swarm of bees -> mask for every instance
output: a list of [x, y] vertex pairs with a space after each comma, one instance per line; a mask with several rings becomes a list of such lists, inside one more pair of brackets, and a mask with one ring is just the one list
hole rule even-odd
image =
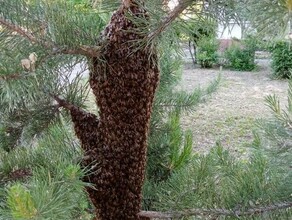
[[35, 52], [34, 52], [30, 54], [28, 58], [29, 59], [22, 59], [21, 61], [21, 65], [23, 69], [27, 71], [34, 72], [35, 70], [35, 64], [37, 60], [37, 56]]

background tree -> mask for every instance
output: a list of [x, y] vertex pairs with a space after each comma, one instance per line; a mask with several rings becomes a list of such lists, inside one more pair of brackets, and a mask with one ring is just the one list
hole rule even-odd
[[[290, 33], [292, 32], [292, 18], [291, 14], [292, 10], [292, 3], [290, 0], [266, 1], [256, 1], [250, 0], [247, 7], [248, 11], [247, 15], [253, 29], [255, 29], [256, 34], [260, 36], [261, 39], [269, 40], [267, 48], [271, 53], [271, 66], [273, 71], [272, 76], [275, 78], [281, 78], [283, 79], [291, 77], [291, 61], [288, 54], [292, 53], [291, 52], [291, 37]], [[257, 13], [261, 10], [265, 10], [267, 13]]]
[[[264, 1], [260, 1], [248, 0], [246, 5], [243, 7], [247, 7], [247, 12], [248, 19], [251, 23], [252, 27], [256, 29], [258, 33], [267, 38], [282, 37], [292, 31], [292, 25], [291, 27], [292, 22], [291, 18], [292, 6], [292, 2], [289, 0], [282, 0]], [[265, 11], [265, 13], [257, 13], [260, 11]]]

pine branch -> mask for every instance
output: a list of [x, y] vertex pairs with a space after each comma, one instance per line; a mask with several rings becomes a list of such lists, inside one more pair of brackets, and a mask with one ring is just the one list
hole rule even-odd
[[6, 20], [2, 18], [0, 18], [0, 24], [4, 26], [10, 30], [17, 32], [18, 34], [26, 38], [30, 41], [34, 43], [37, 43], [37, 41], [35, 37], [30, 33], [22, 28], [21, 27], [9, 22]]
[[[96, 142], [98, 139], [98, 126], [99, 122], [98, 117], [94, 114], [87, 112], [79, 107], [74, 105], [63, 99], [55, 95], [51, 94], [49, 95], [58, 102], [59, 106], [59, 107], [63, 107], [69, 110], [71, 115], [72, 120], [74, 125], [74, 129], [77, 136], [81, 142], [82, 143], [82, 147], [85, 151], [86, 153], [90, 153], [90, 145], [87, 144], [89, 143]], [[84, 159], [85, 161], [88, 155], [84, 154]], [[90, 156], [89, 159], [91, 158]]]
[[69, 54], [74, 55], [83, 55], [89, 57], [98, 57], [99, 55], [100, 47], [98, 46], [87, 46], [83, 45], [75, 49], [65, 48], [61, 48], [57, 46], [54, 42], [45, 41], [37, 39], [33, 34], [19, 26], [8, 21], [2, 18], [0, 18], [0, 25], [1, 25], [12, 31], [17, 33], [21, 36], [27, 39], [32, 43], [36, 43], [41, 45], [47, 49], [51, 49], [57, 53]]
[[[80, 108], [76, 106], [63, 99], [56, 95], [52, 94], [50, 94], [51, 97], [55, 100], [56, 100], [59, 106], [59, 107], [63, 107], [68, 110], [78, 109]], [[84, 111], [82, 110], [80, 109], [80, 111]]]
[[6, 80], [12, 80], [22, 78], [23, 75], [19, 74], [15, 73], [17, 74], [12, 74], [1, 76], [0, 74], [0, 81], [3, 80], [3, 81]]
[[152, 40], [165, 30], [185, 9], [195, 1], [193, 0], [180, 0], [177, 6], [163, 19], [157, 28], [148, 34], [148, 39], [151, 40]]
[[264, 206], [252, 208], [248, 209], [244, 211], [237, 210], [217, 209], [193, 209], [181, 211], [173, 212], [166, 212], [144, 211], [140, 211], [139, 216], [144, 217], [151, 218], [149, 219], [156, 218], [160, 219], [179, 218], [188, 217], [198, 215], [202, 215], [225, 216], [230, 216], [237, 217], [244, 216], [257, 215], [266, 212], [270, 212], [283, 209], [291, 208], [292, 206], [292, 202], [285, 202], [281, 203], [275, 204], [268, 206]]

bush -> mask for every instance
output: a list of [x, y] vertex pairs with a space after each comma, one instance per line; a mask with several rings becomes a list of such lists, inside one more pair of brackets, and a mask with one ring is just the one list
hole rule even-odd
[[280, 41], [273, 44], [270, 48], [272, 60], [273, 77], [283, 79], [287, 78], [291, 78], [292, 64], [292, 51], [290, 43], [286, 41]]
[[219, 45], [217, 41], [214, 37], [207, 37], [209, 38], [204, 38], [199, 41], [198, 44], [198, 53], [197, 58], [198, 62], [202, 68], [210, 68], [215, 64], [216, 64], [218, 60], [218, 56], [217, 52]]
[[225, 57], [227, 61], [229, 67], [236, 70], [243, 71], [249, 71], [253, 70], [256, 66], [255, 62], [254, 61], [254, 53], [251, 53], [249, 50], [243, 49], [238, 46], [231, 46], [230, 48], [225, 51]]
[[257, 43], [255, 39], [250, 37], [246, 38], [241, 44], [234, 44], [225, 51], [224, 55], [227, 61], [229, 67], [235, 70], [244, 71], [250, 71], [256, 68], [255, 59], [255, 52]]

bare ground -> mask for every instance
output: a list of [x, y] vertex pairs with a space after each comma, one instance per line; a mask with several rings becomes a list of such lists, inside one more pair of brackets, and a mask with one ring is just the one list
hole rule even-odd
[[185, 129], [189, 129], [193, 132], [194, 138], [197, 148], [200, 152], [205, 152], [215, 145], [217, 141], [227, 148], [236, 151], [246, 144], [251, 142], [253, 137], [252, 132], [257, 118], [267, 118], [271, 116], [271, 110], [265, 105], [264, 98], [270, 94], [276, 94], [280, 98], [283, 108], [287, 102], [287, 93], [288, 85], [287, 81], [281, 80], [272, 80], [270, 77], [271, 72], [268, 60], [258, 60], [259, 67], [257, 71], [251, 72], [244, 72], [214, 69], [206, 69], [194, 68], [190, 65], [186, 65], [183, 75], [181, 84], [181, 88], [188, 91], [191, 91], [198, 86], [204, 87], [221, 73], [221, 83], [217, 92], [206, 102], [199, 105], [196, 111], [187, 114], [182, 117], [182, 124]]

